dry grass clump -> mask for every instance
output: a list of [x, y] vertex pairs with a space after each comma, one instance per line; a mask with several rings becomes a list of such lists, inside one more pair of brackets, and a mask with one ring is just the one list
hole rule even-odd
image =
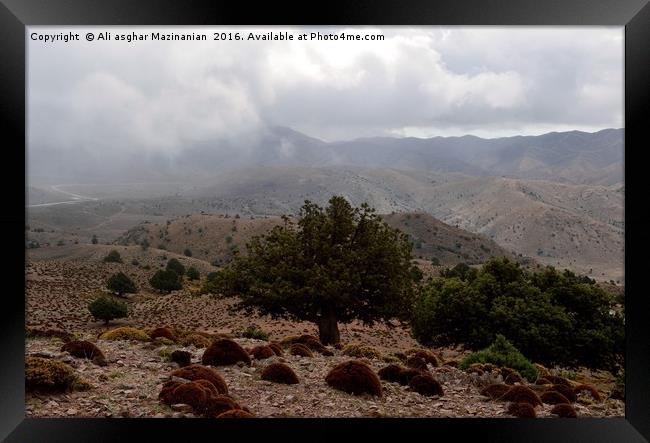
[[509, 414], [519, 418], [536, 418], [536, 413], [534, 407], [528, 403], [523, 402], [519, 403], [510, 403], [507, 408], [507, 411]]
[[518, 403], [529, 403], [533, 406], [541, 406], [542, 403], [538, 395], [528, 387], [520, 385], [516, 385], [511, 387], [502, 397], [500, 397], [501, 400], [510, 401]]
[[289, 353], [292, 355], [303, 357], [313, 357], [313, 355], [311, 351], [308, 347], [303, 344], [297, 343], [295, 343], [289, 346]]
[[598, 391], [592, 386], [587, 384], [583, 384], [576, 386], [573, 390], [576, 395], [576, 396], [583, 392], [588, 392], [594, 400], [598, 402], [602, 401], [602, 398]]
[[88, 341], [70, 341], [63, 345], [61, 349], [62, 352], [67, 352], [76, 357], [88, 359], [100, 366], [106, 366], [107, 364], [105, 357], [101, 350], [94, 344]]
[[188, 346], [192, 345], [198, 348], [205, 348], [209, 347], [211, 343], [211, 339], [205, 335], [197, 332], [192, 332], [179, 337], [179, 342], [184, 346]]
[[299, 380], [292, 368], [285, 364], [281, 363], [274, 363], [269, 365], [264, 368], [261, 374], [261, 379], [277, 383], [288, 384], [298, 384]]
[[510, 389], [510, 386], [503, 384], [491, 384], [482, 389], [480, 392], [481, 395], [488, 397], [494, 400], [498, 399], [505, 395]]
[[540, 396], [541, 401], [546, 404], [559, 404], [563, 403], [570, 404], [569, 400], [562, 394], [556, 391], [547, 391], [543, 392]]
[[185, 367], [191, 365], [191, 353], [187, 351], [181, 350], [174, 350], [170, 355], [170, 361], [177, 363], [181, 367]]
[[217, 366], [232, 365], [242, 361], [249, 366], [251, 365], [251, 360], [248, 354], [239, 344], [232, 340], [228, 339], [219, 339], [212, 343], [204, 352], [202, 359], [202, 364], [207, 365]]
[[380, 359], [382, 355], [377, 349], [371, 346], [359, 343], [352, 343], [354, 344], [349, 344], [343, 347], [341, 351], [343, 355], [351, 357], [358, 358]]
[[149, 335], [152, 340], [161, 337], [171, 341], [172, 342], [176, 342], [177, 338], [170, 328], [166, 327], [160, 327], [152, 330], [149, 334]]
[[561, 418], [577, 418], [577, 414], [574, 408], [570, 404], [564, 403], [555, 405], [551, 410], [550, 413], [556, 415], [557, 415]]
[[561, 384], [554, 384], [546, 389], [546, 391], [554, 391], [558, 392], [568, 399], [570, 403], [576, 403], [577, 397], [572, 388], [566, 386]]
[[276, 356], [275, 351], [268, 345], [260, 345], [256, 346], [249, 350], [249, 354], [253, 356], [256, 359], [260, 360], [265, 359]]
[[379, 379], [369, 366], [356, 360], [351, 360], [340, 364], [331, 369], [325, 379], [328, 385], [336, 389], [352, 394], [357, 395], [365, 393], [376, 396], [382, 396], [382, 387]]
[[216, 388], [220, 394], [228, 394], [227, 384], [221, 375], [213, 368], [196, 364], [195, 364], [177, 369], [171, 373], [171, 376], [177, 377], [192, 381], [195, 381], [203, 379], [212, 383]]
[[538, 363], [533, 363], [533, 366], [537, 369], [538, 375], [539, 378], [543, 378], [550, 374], [549, 370], [544, 366]]
[[148, 335], [145, 331], [135, 328], [126, 326], [128, 327], [120, 327], [105, 332], [100, 335], [99, 339], [110, 340], [131, 340], [146, 341], [150, 339]]
[[25, 382], [26, 390], [30, 392], [33, 391], [49, 393], [55, 393], [68, 392], [74, 390], [84, 390], [90, 388], [89, 384], [78, 377], [73, 368], [65, 363], [55, 360], [38, 357], [27, 357], [25, 361]]
[[409, 385], [410, 389], [422, 395], [429, 396], [443, 396], [444, 394], [442, 387], [438, 381], [434, 379], [431, 375], [427, 374], [423, 374], [414, 377], [410, 380]]

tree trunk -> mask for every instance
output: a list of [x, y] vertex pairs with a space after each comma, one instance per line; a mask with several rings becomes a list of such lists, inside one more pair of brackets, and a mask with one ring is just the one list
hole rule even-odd
[[321, 342], [325, 345], [336, 344], [340, 342], [340, 333], [338, 327], [338, 322], [335, 314], [331, 313], [326, 315], [321, 316], [318, 323], [319, 331], [319, 337]]

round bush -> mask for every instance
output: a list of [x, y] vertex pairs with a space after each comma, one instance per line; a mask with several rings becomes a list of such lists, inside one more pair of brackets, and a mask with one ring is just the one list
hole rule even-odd
[[202, 364], [216, 366], [233, 365], [241, 361], [250, 366], [251, 362], [250, 356], [248, 354], [239, 344], [232, 340], [226, 339], [219, 339], [212, 343], [204, 352], [202, 359]]
[[267, 346], [269, 346], [277, 356], [282, 356], [283, 354], [282, 348], [276, 343], [271, 343]]
[[340, 364], [334, 367], [327, 375], [325, 379], [328, 385], [334, 388], [351, 394], [358, 395], [364, 393], [376, 396], [382, 396], [382, 391], [381, 384], [379, 379], [369, 366], [358, 361], [352, 360]]
[[173, 392], [172, 396], [173, 400], [173, 404], [180, 403], [190, 405], [194, 410], [196, 412], [202, 413], [205, 408], [207, 399], [211, 397], [211, 394], [209, 390], [197, 382], [191, 381], [191, 382], [180, 384]]
[[215, 417], [218, 418], [255, 418], [255, 416], [251, 413], [244, 410], [238, 409], [232, 409], [227, 411], [226, 411]]
[[292, 368], [285, 364], [281, 363], [274, 363], [269, 365], [264, 368], [261, 374], [261, 379], [277, 383], [288, 384], [298, 384], [299, 380]]
[[101, 350], [97, 346], [90, 342], [86, 341], [70, 341], [62, 346], [61, 351], [70, 353], [72, 355], [79, 358], [83, 358], [91, 360], [96, 364], [100, 366], [106, 366], [107, 364], [105, 357]]
[[402, 379], [401, 375], [403, 368], [396, 364], [390, 364], [383, 368], [378, 371], [378, 376], [383, 380], [391, 382], [400, 383]]
[[103, 320], [106, 325], [109, 325], [110, 320], [127, 317], [128, 313], [128, 308], [126, 304], [117, 301], [105, 296], [100, 296], [88, 305], [88, 310], [95, 319]]
[[182, 289], [182, 284], [181, 277], [177, 273], [172, 270], [157, 270], [151, 278], [150, 278], [149, 282], [152, 287], [162, 293], [170, 293], [171, 291], [178, 290]]
[[220, 394], [228, 394], [227, 384], [221, 375], [213, 368], [196, 364], [195, 364], [174, 370], [171, 374], [172, 376], [181, 378], [192, 381], [195, 381], [203, 379], [209, 381], [216, 387]]
[[541, 401], [546, 404], [556, 404], [565, 403], [570, 404], [569, 400], [562, 394], [556, 391], [544, 391], [540, 396]]
[[[516, 370], [530, 381], [537, 380], [537, 370], [503, 335], [497, 335], [495, 341], [488, 347], [480, 351], [472, 353], [463, 360], [460, 365], [460, 369], [466, 369], [476, 363], [488, 363], [493, 364], [488, 368], [495, 368], [495, 365]], [[481, 365], [481, 372], [486, 371], [485, 367]]]
[[127, 275], [122, 272], [118, 272], [110, 277], [107, 281], [107, 289], [122, 295], [126, 293], [133, 293], [137, 292], [137, 288], [134, 282]]
[[311, 351], [308, 347], [303, 344], [297, 343], [295, 343], [291, 345], [289, 349], [289, 353], [292, 355], [303, 357], [313, 357], [313, 355]]
[[204, 412], [207, 417], [216, 418], [221, 414], [227, 411], [232, 410], [241, 409], [240, 405], [231, 398], [225, 395], [219, 395], [215, 396], [212, 396], [207, 400], [205, 405]]
[[523, 402], [521, 403], [510, 403], [507, 409], [508, 413], [516, 417], [521, 418], [536, 418], [536, 413], [534, 407], [528, 403]]
[[492, 384], [487, 386], [480, 391], [481, 395], [488, 397], [494, 400], [499, 399], [505, 395], [510, 389], [510, 386], [503, 384]]
[[209, 394], [215, 396], [217, 395], [221, 395], [221, 393], [213, 383], [205, 379], [199, 379], [194, 381], [194, 383], [196, 383], [206, 389], [211, 393]]
[[350, 344], [343, 347], [341, 353], [346, 356], [357, 358], [362, 358], [377, 359], [381, 358], [381, 353], [371, 346], [358, 343]]
[[515, 385], [510, 388], [500, 399], [502, 400], [515, 402], [518, 403], [523, 403], [521, 402], [529, 403], [533, 406], [541, 406], [542, 403], [538, 395], [528, 387], [519, 385]]
[[53, 392], [67, 392], [73, 390], [78, 379], [73, 368], [65, 363], [55, 360], [37, 357], [27, 357], [25, 361], [25, 385], [27, 391]]
[[251, 355], [256, 359], [260, 360], [265, 359], [276, 356], [276, 354], [270, 346], [266, 345], [261, 345], [253, 348], [249, 351], [250, 356]]
[[559, 376], [550, 375], [546, 375], [544, 378], [551, 382], [553, 384], [566, 385], [564, 386], [571, 387], [571, 383], [566, 378]]
[[406, 364], [409, 368], [420, 369], [427, 369], [427, 362], [422, 358], [418, 356], [414, 355], [407, 358]]
[[414, 357], [418, 357], [422, 359], [428, 364], [429, 364], [433, 367], [438, 367], [439, 365], [438, 359], [434, 353], [428, 350], [423, 349], [421, 350], [417, 350], [413, 355]]
[[184, 335], [180, 338], [180, 341], [183, 346], [188, 346], [192, 345], [198, 348], [206, 348], [210, 346], [211, 342], [210, 338], [195, 332]]
[[191, 365], [191, 353], [187, 351], [181, 350], [176, 350], [171, 353], [170, 357], [171, 361], [177, 363], [181, 367], [185, 367]]
[[555, 384], [546, 389], [546, 391], [554, 391], [558, 392], [564, 396], [568, 399], [570, 403], [574, 403], [577, 399], [577, 397], [572, 388], [565, 385], [559, 384]]
[[167, 339], [173, 342], [177, 342], [177, 338], [171, 330], [170, 328], [166, 327], [160, 327], [152, 330], [149, 334], [150, 338], [153, 339], [160, 337], [166, 338]]
[[557, 415], [561, 418], [577, 418], [577, 414], [574, 408], [570, 404], [564, 403], [555, 405], [551, 410], [550, 413], [556, 415]]
[[598, 391], [592, 386], [587, 384], [582, 384], [580, 385], [575, 387], [573, 392], [577, 395], [583, 392], [588, 392], [594, 400], [598, 402], [602, 401], [602, 398]]
[[164, 383], [158, 397], [161, 402], [165, 404], [170, 405], [174, 404], [174, 390], [183, 383], [178, 381], [169, 381]]
[[431, 375], [419, 375], [412, 378], [409, 384], [410, 389], [422, 395], [429, 396], [443, 396], [444, 394], [442, 387], [438, 381], [434, 379]]

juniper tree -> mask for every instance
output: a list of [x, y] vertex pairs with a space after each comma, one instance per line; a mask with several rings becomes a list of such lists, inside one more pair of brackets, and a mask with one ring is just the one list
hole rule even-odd
[[117, 293], [121, 296], [125, 293], [134, 293], [138, 291], [135, 284], [127, 275], [122, 272], [118, 272], [110, 277], [107, 282], [107, 287], [108, 289]]
[[338, 325], [357, 319], [367, 324], [398, 318], [405, 318], [412, 304], [414, 267], [411, 261], [411, 244], [407, 235], [389, 226], [366, 204], [354, 209], [343, 197], [333, 196], [325, 209], [307, 200], [299, 213], [297, 224], [284, 217], [284, 224], [275, 227], [265, 235], [253, 237], [247, 246], [248, 254], [236, 256], [232, 262], [206, 283], [208, 292], [220, 293], [224, 296], [238, 296], [241, 301], [234, 307], [247, 312], [256, 311], [273, 316], [313, 322], [318, 326], [321, 341], [326, 345], [341, 341]]

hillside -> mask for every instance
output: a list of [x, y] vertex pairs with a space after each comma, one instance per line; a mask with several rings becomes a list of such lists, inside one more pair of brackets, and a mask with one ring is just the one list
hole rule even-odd
[[[275, 226], [282, 223], [282, 219], [277, 216], [257, 217], [253, 216], [243, 217], [218, 214], [195, 214], [171, 219], [166, 223], [143, 223], [129, 230], [114, 242], [120, 245], [140, 245], [145, 241], [153, 247], [168, 250], [178, 254], [184, 254], [188, 249], [193, 257], [213, 263], [219, 264], [229, 261], [235, 251], [245, 252], [245, 245], [254, 236], [263, 234]], [[398, 228], [409, 235], [414, 245], [413, 256], [427, 259], [438, 258], [440, 265], [450, 266], [460, 262], [475, 264], [482, 263], [494, 256], [515, 256], [484, 236], [471, 233], [448, 225], [425, 213], [396, 213], [382, 216], [390, 226]]]

